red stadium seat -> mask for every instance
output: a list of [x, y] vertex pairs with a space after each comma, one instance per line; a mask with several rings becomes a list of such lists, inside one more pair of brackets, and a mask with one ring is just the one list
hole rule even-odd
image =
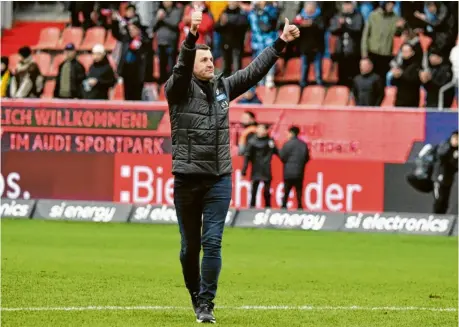
[[244, 53], [248, 54], [252, 54], [251, 39], [251, 33], [249, 32], [247, 32], [245, 36], [244, 45]]
[[59, 41], [60, 35], [60, 29], [56, 27], [48, 27], [50, 28], [45, 28], [41, 30], [38, 42], [35, 46], [31, 47], [35, 50], [43, 50], [48, 49], [52, 50], [56, 49], [56, 47]]
[[9, 70], [14, 73], [18, 64], [20, 60], [20, 55], [16, 53], [9, 56]]
[[79, 50], [86, 51], [91, 51], [95, 44], [101, 44], [103, 45], [105, 42], [105, 35], [106, 33], [104, 28], [102, 27], [92, 27], [86, 31], [86, 34], [82, 43], [79, 48]]
[[165, 90], [165, 84], [164, 84], [160, 86], [159, 91], [158, 97], [158, 101], [166, 101]]
[[426, 93], [425, 89], [421, 87], [420, 90], [420, 96], [419, 103], [419, 107], [424, 108], [426, 105]]
[[258, 97], [263, 104], [274, 104], [276, 99], [277, 92], [277, 88], [267, 88], [264, 86], [258, 86], [256, 89], [256, 93]]
[[336, 50], [336, 46], [338, 41], [338, 37], [334, 35], [330, 34], [330, 35], [327, 41], [328, 41], [329, 50], [330, 54], [334, 54]]
[[400, 37], [395, 36], [393, 39], [393, 56], [395, 56], [399, 51], [403, 42], [402, 38]]
[[55, 85], [56, 81], [54, 80], [48, 80], [47, 82], [46, 80], [44, 87], [43, 92], [41, 97], [45, 99], [49, 99], [53, 98], [54, 94]]
[[324, 82], [329, 83], [337, 83], [338, 81], [338, 63], [334, 68], [332, 60], [328, 58], [323, 58], [322, 63], [322, 77]]
[[33, 55], [34, 60], [37, 64], [40, 70], [41, 74], [45, 76], [49, 76], [49, 74], [51, 66], [51, 58], [50, 54], [41, 52], [43, 53], [38, 53]]
[[299, 102], [301, 90], [300, 86], [296, 85], [284, 85], [279, 88], [277, 96], [275, 100], [275, 104], [291, 105], [295, 105]]
[[451, 109], [455, 111], [459, 110], [458, 109], [458, 104], [457, 97], [455, 97], [451, 106]]
[[424, 52], [427, 52], [428, 49], [432, 41], [433, 40], [429, 37], [424, 35], [425, 34], [420, 34], [419, 37], [420, 43], [422, 48]]
[[322, 105], [323, 102], [325, 97], [325, 90], [322, 86], [316, 85], [314, 86], [309, 86], [304, 89], [301, 97], [300, 104], [303, 105], [314, 105], [318, 106]]
[[86, 72], [90, 71], [89, 70], [89, 69], [93, 63], [93, 59], [91, 54], [81, 54], [83, 55], [79, 55], [78, 58], [79, 62], [82, 64], [85, 69]]
[[252, 58], [247, 56], [248, 57], [244, 57], [242, 60], [242, 68], [245, 68], [246, 67], [253, 61]]
[[56, 55], [53, 60], [51, 66], [48, 76], [52, 76], [53, 77], [57, 76], [60, 64], [65, 61], [65, 55], [61, 53], [61, 54]]
[[276, 81], [287, 82], [297, 82], [300, 80], [301, 76], [301, 59], [299, 58], [292, 58], [287, 61], [287, 62], [284, 68], [285, 68], [283, 72], [282, 72], [276, 77]]
[[104, 44], [104, 48], [105, 48], [107, 52], [108, 50], [109, 52], [113, 51], [116, 46], [117, 42], [117, 41], [113, 36], [111, 31], [108, 31], [107, 36], [107, 38]]
[[387, 86], [389, 87], [385, 87], [385, 96], [381, 104], [381, 107], [393, 107], [395, 103], [395, 100], [397, 89], [395, 86]]
[[112, 91], [110, 99], [113, 100], [124, 100], [124, 84], [122, 83], [117, 83]]
[[160, 77], [160, 67], [159, 58], [158, 56], [154, 56], [153, 63], [154, 67], [153, 68], [153, 76], [155, 80], [158, 80]]
[[75, 27], [70, 27], [63, 30], [61, 41], [57, 44], [56, 49], [60, 50], [64, 49], [66, 44], [70, 43], [74, 44], [76, 49], [78, 50], [83, 38], [83, 31], [81, 28]]
[[328, 89], [323, 104], [325, 106], [344, 106], [348, 105], [349, 101], [350, 92], [348, 88], [344, 86], [333, 86]]

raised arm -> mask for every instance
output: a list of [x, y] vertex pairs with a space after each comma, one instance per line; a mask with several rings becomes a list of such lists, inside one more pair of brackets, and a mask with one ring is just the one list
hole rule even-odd
[[169, 103], [172, 103], [184, 97], [179, 96], [187, 93], [191, 82], [196, 52], [196, 42], [198, 38], [198, 29], [202, 19], [202, 12], [198, 11], [194, 11], [192, 15], [191, 27], [186, 39], [181, 47], [177, 63], [173, 68], [171, 77], [166, 81], [165, 90], [166, 97]]
[[236, 73], [225, 79], [229, 92], [230, 101], [236, 98], [257, 84], [261, 80], [262, 80], [276, 62], [287, 42], [290, 42], [299, 37], [300, 33], [298, 28], [294, 25], [290, 25], [287, 18], [284, 20], [286, 21], [282, 35], [275, 41], [273, 45], [268, 47], [258, 56], [251, 63], [251, 64], [244, 69], [237, 71]]

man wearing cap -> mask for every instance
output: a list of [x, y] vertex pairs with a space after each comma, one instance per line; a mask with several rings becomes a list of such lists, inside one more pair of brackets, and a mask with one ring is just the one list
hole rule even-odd
[[89, 70], [87, 77], [83, 82], [84, 99], [101, 100], [108, 100], [109, 96], [108, 94], [111, 87], [115, 85], [117, 81], [113, 70], [106, 55], [104, 47], [100, 44], [96, 44], [92, 49], [92, 53], [94, 61]]
[[82, 99], [82, 83], [85, 78], [85, 70], [82, 64], [77, 60], [75, 47], [73, 43], [70, 43], [65, 46], [65, 61], [61, 63], [58, 70], [58, 74], [56, 78], [56, 82], [54, 92], [54, 97], [62, 99]]
[[[175, 176], [174, 185], [174, 200], [181, 237], [181, 245], [180, 258], [185, 284], [191, 296], [192, 302], [198, 322], [215, 323], [213, 309], [222, 262], [221, 257], [221, 245], [224, 226], [231, 199], [232, 189], [232, 168], [230, 148], [229, 117], [229, 103], [255, 85], [266, 75], [276, 62], [287, 43], [299, 37], [299, 30], [294, 25], [290, 25], [287, 18], [282, 35], [272, 45], [268, 47], [247, 67], [228, 77], [214, 76], [214, 65], [211, 51], [208, 46], [196, 43], [199, 37], [198, 28], [202, 21], [202, 11], [195, 9], [191, 16], [191, 27], [186, 39], [182, 45], [177, 63], [174, 67], [172, 75], [165, 84], [165, 91], [168, 103], [171, 123], [173, 172]], [[201, 245], [203, 249], [203, 260], [200, 268], [200, 257]]]

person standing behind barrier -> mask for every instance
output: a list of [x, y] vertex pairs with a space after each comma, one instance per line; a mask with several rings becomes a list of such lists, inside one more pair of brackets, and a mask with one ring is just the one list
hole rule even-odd
[[94, 61], [90, 68], [86, 78], [83, 82], [83, 93], [84, 99], [93, 100], [109, 100], [109, 91], [116, 83], [116, 79], [115, 74], [108, 60], [104, 47], [100, 44], [96, 44], [92, 49], [92, 53]]
[[112, 25], [112, 33], [115, 38], [121, 42], [121, 46], [120, 57], [118, 67], [118, 72], [119, 76], [123, 77], [124, 87], [124, 96], [126, 100], [140, 101], [142, 98], [142, 93], [145, 79], [147, 46], [151, 44], [145, 31], [138, 21], [134, 23], [129, 23], [126, 25], [127, 33], [120, 32], [120, 24], [115, 21]]
[[283, 169], [284, 187], [284, 196], [282, 204], [282, 209], [287, 209], [287, 204], [290, 192], [293, 187], [295, 188], [299, 210], [303, 210], [302, 199], [304, 175], [306, 165], [310, 160], [310, 156], [308, 146], [306, 143], [298, 138], [300, 130], [296, 125], [289, 128], [289, 140], [284, 145], [280, 151], [279, 155], [281, 160], [284, 165]]
[[458, 131], [456, 130], [451, 135], [449, 139], [439, 145], [436, 152], [436, 160], [433, 168], [432, 179], [434, 186], [433, 192], [434, 198], [433, 213], [438, 214], [444, 214], [447, 212], [449, 204], [449, 199], [452, 185], [454, 181], [454, 177], [458, 170]]
[[250, 207], [253, 208], [256, 206], [256, 198], [260, 182], [264, 182], [264, 190], [263, 194], [266, 208], [271, 208], [271, 197], [270, 190], [272, 177], [271, 164], [273, 155], [278, 155], [278, 150], [276, 147], [273, 139], [269, 137], [267, 126], [264, 124], [259, 124], [257, 127], [256, 135], [249, 140], [245, 153], [244, 165], [242, 171], [242, 176], [246, 176], [248, 166], [250, 162], [252, 166], [251, 176], [252, 184], [251, 198]]

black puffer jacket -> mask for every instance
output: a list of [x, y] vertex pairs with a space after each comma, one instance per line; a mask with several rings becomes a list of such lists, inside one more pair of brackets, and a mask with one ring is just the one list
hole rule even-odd
[[458, 148], [453, 148], [451, 145], [449, 139], [439, 145], [437, 148], [436, 159], [433, 170], [432, 177], [432, 181], [440, 183], [443, 186], [451, 186], [454, 181], [454, 177], [458, 170]]
[[97, 84], [88, 90], [84, 90], [84, 99], [99, 100], [108, 100], [109, 96], [108, 94], [111, 87], [113, 87], [117, 82], [115, 74], [106, 56], [99, 62], [94, 62], [90, 68], [88, 73], [87, 78], [93, 78], [97, 79]]
[[[334, 55], [337, 59], [345, 57], [360, 57], [360, 53], [361, 49], [360, 45], [364, 26], [364, 20], [361, 14], [356, 9], [353, 13], [345, 13], [334, 16], [331, 20], [330, 28], [330, 32], [334, 35], [338, 36], [336, 51]], [[344, 18], [345, 22], [342, 24], [338, 23], [340, 18]]]
[[249, 142], [246, 149], [244, 165], [242, 171], [242, 175], [246, 176], [246, 171], [250, 162], [252, 165], [251, 180], [260, 181], [268, 181], [272, 179], [271, 164], [272, 158], [274, 154], [278, 155], [278, 151], [273, 140], [267, 136], [263, 137], [253, 136]]
[[353, 83], [353, 88], [352, 90], [355, 100], [357, 106], [380, 106], [383, 100], [384, 96], [384, 84], [378, 74], [372, 72], [367, 74], [361, 74], [355, 77]]
[[187, 40], [182, 44], [177, 64], [174, 66], [172, 75], [165, 84], [165, 91], [168, 103], [171, 123], [172, 144], [173, 174], [201, 174], [219, 176], [232, 173], [232, 163], [230, 151], [229, 119], [228, 114], [230, 101], [236, 98], [257, 84], [269, 71], [278, 59], [285, 44], [282, 40], [276, 41], [274, 45], [266, 48], [249, 66], [226, 78], [221, 75], [216, 76], [209, 84], [213, 94], [212, 98], [208, 98], [201, 85], [193, 76], [193, 69], [196, 52], [195, 43], [198, 37], [189, 32]]
[[395, 101], [395, 107], [419, 107], [420, 90], [421, 82], [419, 78], [419, 73], [421, 69], [420, 63], [416, 61], [416, 59], [413, 55], [410, 59], [404, 60], [401, 66], [402, 72], [401, 76], [397, 78], [395, 76], [393, 79], [393, 85], [397, 86], [397, 93]]
[[304, 176], [304, 171], [306, 165], [310, 159], [309, 150], [307, 144], [301, 140], [295, 137], [285, 143], [280, 152], [280, 158], [284, 165], [283, 174], [284, 180], [293, 179], [302, 179]]
[[[443, 62], [439, 65], [429, 65], [432, 77], [424, 86], [427, 92], [426, 107], [429, 108], [437, 108], [439, 100], [439, 92], [441, 87], [450, 82], [453, 78], [453, 74], [450, 62], [446, 59], [443, 59]], [[444, 102], [443, 104], [444, 108], [450, 108], [454, 99], [455, 92], [454, 88], [450, 88], [444, 92]]]

